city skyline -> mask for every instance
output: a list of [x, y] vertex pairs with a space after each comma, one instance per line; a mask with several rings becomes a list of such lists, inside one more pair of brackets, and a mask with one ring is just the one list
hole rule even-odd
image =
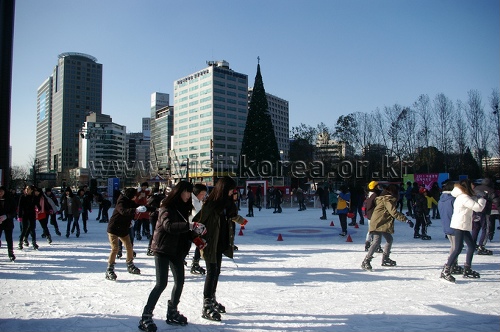
[[111, 116], [131, 132], [141, 132], [142, 118], [150, 115], [150, 95], [155, 92], [168, 93], [173, 100], [173, 83], [177, 78], [204, 68], [209, 60], [227, 60], [235, 71], [247, 74], [252, 85], [259, 57], [266, 92], [290, 101], [290, 129], [303, 123], [314, 127], [321, 122], [332, 128], [339, 116], [354, 112], [369, 112], [396, 104], [410, 106], [422, 94], [428, 94], [431, 99], [441, 92], [455, 102], [458, 98], [465, 102], [469, 90], [476, 89], [481, 93], [486, 111], [489, 94], [499, 86], [499, 1], [421, 1], [414, 3], [384, 0], [375, 3], [367, 1], [281, 1], [242, 3], [215, 1], [208, 7], [201, 2], [150, 1], [146, 4], [130, 1], [90, 1], [76, 12], [71, 3], [56, 0], [44, 2], [17, 1], [14, 32], [11, 138], [13, 165], [25, 166], [35, 154], [37, 90], [50, 74], [61, 52], [79, 52], [93, 55], [103, 66], [103, 97], [102, 112]]

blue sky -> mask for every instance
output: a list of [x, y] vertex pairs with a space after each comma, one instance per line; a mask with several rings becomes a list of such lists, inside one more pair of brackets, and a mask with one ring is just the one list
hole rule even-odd
[[93, 55], [103, 66], [103, 112], [132, 132], [141, 131], [141, 118], [150, 115], [150, 94], [157, 91], [170, 94], [173, 103], [173, 81], [206, 67], [207, 60], [227, 60], [232, 69], [249, 75], [249, 86], [253, 85], [259, 55], [264, 85], [267, 92], [289, 101], [290, 113], [290, 129], [302, 123], [313, 126], [323, 122], [332, 128], [340, 115], [361, 111], [366, 112], [396, 104], [411, 106], [421, 94], [428, 94], [432, 100], [439, 92], [454, 100], [466, 101], [468, 90], [475, 89], [481, 92], [485, 108], [492, 89], [498, 89], [500, 80], [500, 9], [498, 0], [426, 0], [412, 1], [390, 0], [254, 0], [250, 1], [90, 0], [16, 0], [12, 85], [11, 143], [13, 150], [13, 165], [25, 166], [35, 156], [36, 118], [36, 90], [52, 72], [60, 52], [79, 52]]

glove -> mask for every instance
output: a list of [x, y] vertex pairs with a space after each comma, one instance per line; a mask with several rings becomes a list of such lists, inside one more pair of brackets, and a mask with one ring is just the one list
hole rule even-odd
[[197, 222], [190, 222], [189, 224], [190, 230], [192, 230], [195, 234], [199, 235], [203, 235], [207, 233], [207, 231], [205, 225], [202, 224]]
[[140, 206], [136, 208], [136, 212], [138, 213], [142, 213], [147, 211], [147, 208], [144, 206]]
[[203, 250], [206, 246], [207, 245], [206, 241], [202, 238], [198, 236], [199, 237], [194, 238], [193, 241], [193, 242], [199, 250]]
[[414, 226], [414, 223], [410, 220], [408, 220], [407, 223], [410, 227], [411, 228], [415, 227]]

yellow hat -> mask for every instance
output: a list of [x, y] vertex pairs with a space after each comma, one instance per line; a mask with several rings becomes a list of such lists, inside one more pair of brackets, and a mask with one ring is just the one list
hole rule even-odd
[[371, 190], [375, 189], [378, 185], [378, 182], [376, 181], [371, 181], [368, 185], [368, 189]]

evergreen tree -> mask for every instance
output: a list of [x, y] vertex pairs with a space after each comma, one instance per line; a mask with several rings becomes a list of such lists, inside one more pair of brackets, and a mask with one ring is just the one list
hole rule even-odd
[[[258, 64], [251, 98], [249, 108], [240, 155], [240, 176], [245, 177], [262, 176], [266, 177], [276, 175], [277, 167], [281, 167], [278, 163], [280, 156], [276, 139], [270, 115], [268, 109], [268, 104], [260, 69], [260, 64]], [[268, 166], [273, 166], [270, 170]]]

